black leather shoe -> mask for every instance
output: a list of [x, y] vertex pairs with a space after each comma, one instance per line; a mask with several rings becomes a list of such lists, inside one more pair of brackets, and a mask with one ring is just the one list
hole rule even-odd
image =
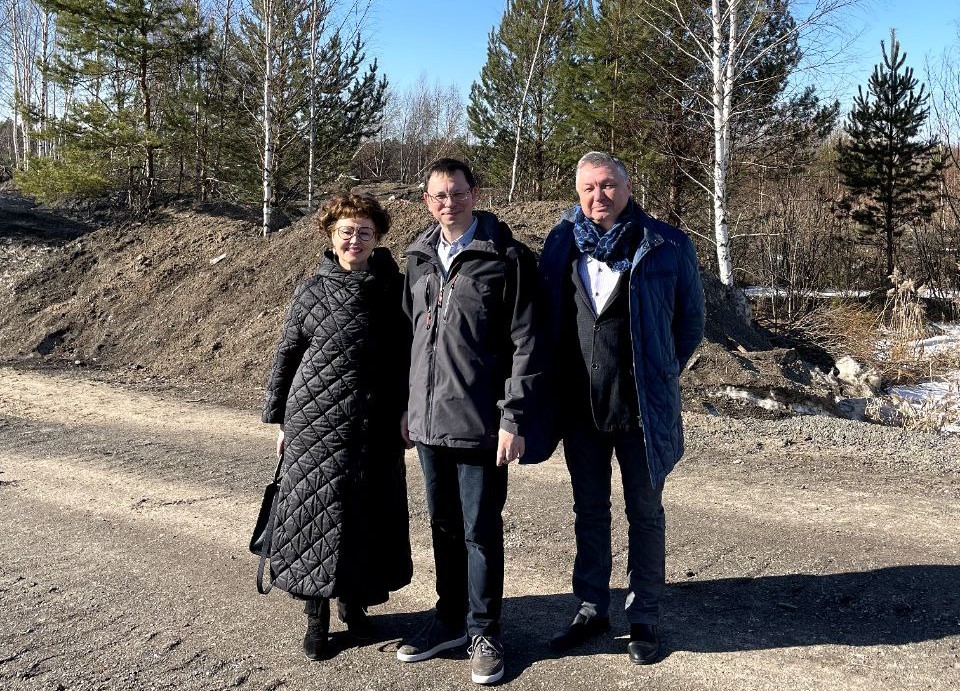
[[600, 616], [588, 617], [578, 612], [570, 625], [554, 634], [549, 644], [550, 648], [556, 652], [561, 652], [581, 645], [591, 638], [610, 630], [609, 616]]
[[660, 658], [660, 644], [656, 626], [647, 624], [631, 624], [630, 641], [628, 645], [628, 652], [631, 663], [641, 665], [653, 664]]
[[374, 636], [374, 632], [373, 625], [368, 616], [365, 608], [348, 603], [338, 599], [337, 605], [338, 613], [338, 619], [347, 625], [348, 631], [355, 639], [362, 641], [371, 640]]

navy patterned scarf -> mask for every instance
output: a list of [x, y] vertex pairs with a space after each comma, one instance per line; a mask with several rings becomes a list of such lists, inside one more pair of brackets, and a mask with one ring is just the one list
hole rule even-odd
[[596, 260], [606, 263], [613, 271], [621, 273], [630, 269], [632, 263], [630, 253], [630, 232], [632, 225], [631, 221], [622, 222], [618, 220], [609, 231], [606, 231], [584, 215], [581, 207], [578, 203], [574, 208], [574, 226], [573, 230], [576, 244], [581, 253], [593, 256]]

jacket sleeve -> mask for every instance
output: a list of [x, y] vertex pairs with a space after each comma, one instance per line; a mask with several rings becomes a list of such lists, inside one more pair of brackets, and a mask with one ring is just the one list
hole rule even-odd
[[693, 245], [688, 238], [684, 238], [681, 250], [680, 264], [676, 286], [675, 305], [672, 327], [677, 358], [682, 372], [703, 337], [705, 321], [705, 308], [704, 295], [698, 266]]
[[509, 337], [512, 353], [511, 373], [505, 383], [504, 398], [497, 403], [501, 411], [501, 429], [519, 435], [523, 435], [525, 407], [532, 387], [539, 371], [536, 343], [536, 308], [539, 279], [535, 257], [530, 249], [520, 245], [514, 262], [508, 263], [508, 269], [513, 275], [508, 276], [506, 300], [510, 314]]
[[281, 338], [273, 362], [267, 386], [262, 418], [263, 423], [283, 424], [287, 399], [292, 382], [309, 342], [309, 338], [304, 328], [302, 297], [305, 288], [302, 284], [297, 289], [287, 312]]
[[408, 264], [403, 274], [401, 301], [402, 310], [411, 324], [411, 330], [414, 318], [413, 311], [413, 301], [411, 289], [411, 281], [410, 262], [414, 260], [408, 258]]

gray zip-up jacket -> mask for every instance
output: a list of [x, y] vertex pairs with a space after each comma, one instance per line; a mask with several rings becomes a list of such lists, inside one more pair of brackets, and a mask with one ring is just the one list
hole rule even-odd
[[534, 305], [538, 279], [535, 256], [530, 249], [512, 237], [509, 227], [489, 212], [475, 211], [478, 223], [473, 241], [455, 256], [445, 279], [437, 253], [440, 225], [430, 225], [406, 251], [407, 263], [402, 304], [413, 326], [408, 412], [408, 428], [411, 440], [429, 445], [463, 448], [496, 448], [499, 428], [523, 436], [525, 399], [534, 378]]

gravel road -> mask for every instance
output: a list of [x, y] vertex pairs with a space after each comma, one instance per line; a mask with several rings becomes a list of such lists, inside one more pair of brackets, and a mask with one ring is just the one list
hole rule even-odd
[[[642, 669], [628, 664], [623, 615], [615, 612], [613, 633], [565, 658], [550, 653], [545, 642], [572, 614], [575, 604], [568, 592], [573, 550], [570, 486], [560, 457], [536, 467], [512, 467], [510, 495], [505, 513], [507, 560], [504, 636], [507, 648], [506, 687], [518, 689], [781, 689], [958, 689], [960, 681], [960, 441], [817, 417], [767, 422], [691, 415], [686, 417], [688, 453], [666, 484], [665, 501], [668, 522], [667, 589], [661, 629], [668, 655], [657, 665]], [[415, 629], [434, 603], [433, 570], [419, 467], [408, 457], [415, 582], [373, 612], [380, 637], [357, 648], [335, 622], [340, 653], [325, 663], [308, 662], [300, 650], [304, 619], [299, 607], [282, 593], [259, 597], [254, 588], [255, 561], [245, 548], [261, 492], [272, 471], [273, 434], [251, 409], [211, 405], [177, 390], [146, 392], [70, 373], [0, 369], [0, 689], [463, 689], [471, 686], [464, 652], [413, 665], [395, 661], [397, 639]], [[614, 498], [615, 601], [622, 606], [626, 553], [622, 502]]]

